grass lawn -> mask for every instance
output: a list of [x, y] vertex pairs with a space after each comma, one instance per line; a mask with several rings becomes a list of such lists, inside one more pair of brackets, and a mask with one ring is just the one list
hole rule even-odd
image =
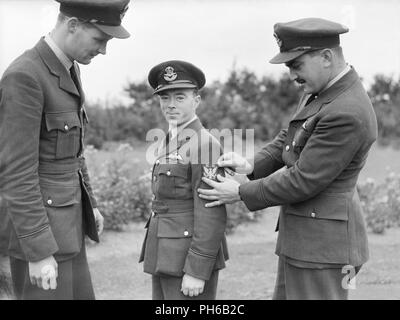
[[[276, 235], [274, 231], [277, 215], [277, 209], [273, 208], [268, 210], [259, 222], [239, 226], [235, 233], [227, 237], [230, 251], [230, 259], [227, 263], [227, 268], [221, 271], [218, 292], [218, 299], [247, 299], [262, 300], [271, 298], [274, 286], [278, 257], [274, 254]], [[143, 223], [129, 226], [126, 232], [106, 232], [102, 238], [102, 245], [89, 245], [88, 253], [97, 299], [151, 299], [151, 286], [150, 275], [143, 273], [141, 264], [137, 263], [144, 232]], [[385, 235], [379, 235], [369, 234], [370, 250], [370, 260], [362, 268], [357, 278], [356, 289], [350, 291], [350, 299], [400, 299], [400, 274], [397, 269], [400, 264], [400, 229], [389, 229]]]

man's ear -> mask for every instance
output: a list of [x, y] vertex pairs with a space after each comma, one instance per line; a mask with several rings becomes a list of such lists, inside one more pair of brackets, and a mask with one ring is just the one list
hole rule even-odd
[[75, 33], [80, 22], [79, 22], [78, 18], [74, 17], [72, 17], [67, 20], [67, 24], [68, 32], [71, 33]]
[[329, 66], [333, 63], [333, 58], [334, 54], [332, 50], [328, 48], [321, 51], [321, 55], [323, 59], [324, 65]]
[[196, 106], [195, 104], [196, 109], [199, 105], [201, 101], [201, 96], [200, 95], [196, 95], [194, 98]]

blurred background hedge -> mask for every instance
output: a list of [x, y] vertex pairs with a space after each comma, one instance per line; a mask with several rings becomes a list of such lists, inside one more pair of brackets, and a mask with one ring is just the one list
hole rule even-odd
[[[256, 139], [264, 141], [271, 140], [279, 131], [283, 127], [287, 125], [301, 94], [297, 86], [285, 74], [277, 79], [269, 76], [257, 77], [254, 73], [245, 69], [243, 70], [232, 70], [225, 82], [214, 82], [208, 85], [201, 91], [202, 101], [197, 113], [206, 128], [230, 129], [237, 128], [254, 128]], [[86, 137], [86, 142], [98, 149], [102, 148], [105, 142], [114, 141], [127, 141], [134, 139], [144, 141], [148, 130], [155, 128], [166, 128], [166, 124], [160, 111], [157, 97], [152, 95], [152, 90], [146, 82], [140, 83], [129, 83], [125, 89], [129, 102], [123, 105], [119, 104], [106, 108], [99, 103], [87, 106], [90, 122]], [[400, 127], [400, 81], [383, 75], [376, 75], [369, 87], [368, 93], [373, 103], [377, 117], [379, 129], [378, 143], [384, 145], [392, 144], [399, 148]]]

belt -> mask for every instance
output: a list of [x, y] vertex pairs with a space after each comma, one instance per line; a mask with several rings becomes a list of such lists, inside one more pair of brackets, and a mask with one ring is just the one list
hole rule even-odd
[[80, 168], [80, 161], [77, 157], [74, 161], [68, 162], [62, 162], [58, 161], [50, 162], [42, 162], [44, 161], [39, 162], [38, 171], [40, 173], [54, 174], [59, 173], [66, 173], [77, 172]]
[[152, 203], [152, 215], [158, 214], [177, 213], [188, 213], [193, 214], [194, 205], [193, 204], [193, 199], [189, 199], [187, 200], [153, 200]]

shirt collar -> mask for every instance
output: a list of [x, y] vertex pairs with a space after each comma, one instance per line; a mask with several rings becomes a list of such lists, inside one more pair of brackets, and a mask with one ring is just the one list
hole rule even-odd
[[57, 45], [53, 39], [51, 38], [50, 34], [47, 34], [44, 39], [56, 56], [62, 64], [67, 70], [69, 73], [70, 71], [71, 66], [72, 68], [73, 63]]
[[173, 126], [169, 125], [169, 132], [171, 132], [171, 138], [175, 137], [176, 136], [186, 127], [191, 123], [197, 119], [198, 118], [196, 114], [195, 116], [188, 121], [183, 124], [180, 125], [176, 127], [177, 126]]
[[325, 87], [319, 94], [324, 91], [331, 87], [334, 84], [338, 81], [346, 74], [351, 70], [351, 68], [347, 63], [346, 66], [343, 70], [342, 72], [341, 72], [334, 78], [330, 81], [328, 83]]

